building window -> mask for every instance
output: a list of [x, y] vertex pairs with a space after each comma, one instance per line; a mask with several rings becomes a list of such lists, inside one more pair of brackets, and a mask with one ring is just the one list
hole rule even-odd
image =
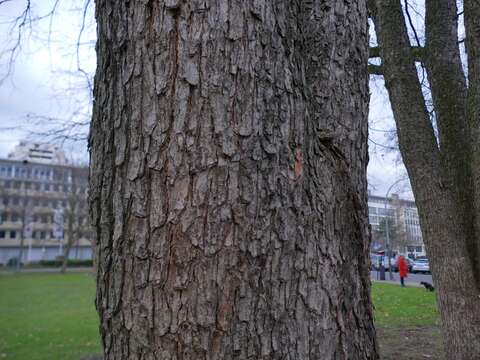
[[50, 191], [50, 184], [44, 184], [44, 190], [46, 191]]
[[422, 246], [417, 246], [416, 248], [416, 252], [422, 252]]
[[4, 198], [3, 200], [3, 204], [6, 206], [8, 206], [10, 202], [9, 199], [10, 198]]
[[40, 239], [45, 239], [46, 238], [46, 234], [45, 231], [41, 231], [40, 234]]
[[31, 183], [29, 182], [25, 182], [24, 184], [24, 188], [27, 190], [31, 189]]
[[415, 252], [415, 246], [407, 246], [407, 251], [410, 252]]
[[39, 201], [38, 198], [34, 198], [33, 201], [33, 206], [38, 206], [39, 205]]
[[16, 231], [12, 231], [14, 230], [10, 231], [10, 237], [11, 239], [15, 239], [16, 237]]
[[0, 239], [4, 239], [6, 236], [6, 235], [5, 231], [1, 230], [0, 231]]
[[11, 214], [11, 221], [13, 222], [17, 222], [19, 218], [17, 212], [16, 214], [15, 212]]
[[19, 205], [19, 201], [20, 202], [18, 197], [14, 197], [13, 199], [12, 197], [12, 205]]
[[35, 190], [40, 191], [41, 189], [41, 184], [40, 183], [36, 183], [35, 186]]
[[4, 187], [8, 189], [9, 188], [11, 188], [11, 181], [5, 181], [4, 183]]

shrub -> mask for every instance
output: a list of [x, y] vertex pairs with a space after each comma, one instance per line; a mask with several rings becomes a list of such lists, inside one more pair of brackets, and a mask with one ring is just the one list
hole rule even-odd
[[[73, 259], [69, 259], [67, 262], [67, 267], [89, 267], [93, 266], [93, 260], [89, 259], [85, 260]], [[59, 267], [63, 264], [63, 260], [57, 259], [55, 260], [42, 260], [38, 262], [38, 266], [39, 265], [43, 267]]]

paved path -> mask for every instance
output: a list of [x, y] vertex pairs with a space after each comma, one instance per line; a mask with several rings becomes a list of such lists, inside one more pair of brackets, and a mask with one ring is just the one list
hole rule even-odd
[[[430, 274], [416, 274], [408, 273], [408, 275], [406, 279], [405, 280], [405, 284], [408, 285], [410, 284], [419, 286], [422, 281], [428, 282], [432, 284], [433, 284], [432, 275]], [[390, 280], [389, 273], [387, 272], [386, 271], [385, 276], [386, 280], [384, 281], [380, 280], [379, 273], [376, 271], [371, 271], [371, 280], [385, 282], [389, 282], [398, 283], [400, 282], [399, 275], [399, 274], [394, 272], [392, 273], [393, 277], [393, 280]]]

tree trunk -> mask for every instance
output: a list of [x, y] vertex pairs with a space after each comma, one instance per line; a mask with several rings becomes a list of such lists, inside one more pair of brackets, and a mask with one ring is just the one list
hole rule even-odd
[[[427, 250], [437, 291], [438, 306], [442, 317], [445, 347], [448, 359], [471, 360], [479, 357], [480, 351], [480, 291], [475, 278], [475, 268], [471, 259], [472, 215], [472, 201], [465, 199], [464, 186], [469, 186], [471, 180], [468, 166], [468, 140], [463, 139], [455, 145], [455, 140], [461, 135], [468, 137], [464, 116], [456, 116], [462, 113], [461, 109], [451, 107], [462, 106], [445, 97], [446, 86], [460, 90], [458, 101], [465, 101], [465, 91], [462, 87], [462, 78], [454, 78], [455, 74], [463, 76], [454, 58], [448, 58], [449, 44], [446, 38], [442, 50], [435, 43], [438, 39], [429, 40], [428, 44], [438, 58], [425, 61], [431, 76], [445, 76], [442, 66], [449, 66], [449, 77], [436, 78], [431, 81], [438, 119], [440, 143], [438, 144], [427, 112], [412, 53], [400, 0], [376, 0], [373, 15], [382, 58], [385, 81], [397, 126], [400, 150], [408, 172], [419, 211], [423, 237]], [[435, 19], [428, 19], [435, 14], [429, 13], [427, 17], [427, 26], [435, 20], [451, 31], [448, 23], [442, 22], [443, 16]], [[434, 1], [427, 5], [427, 12], [440, 3]], [[438, 14], [449, 12], [443, 8]], [[434, 32], [439, 30], [430, 28], [430, 33]], [[467, 149], [461, 147], [466, 141]], [[437, 107], [438, 101], [443, 103]]]
[[69, 255], [74, 241], [74, 236], [73, 232], [70, 228], [70, 224], [69, 223], [68, 236], [68, 240], [65, 246], [63, 257], [62, 265], [61, 266], [60, 273], [65, 273], [67, 268]]
[[[476, 0], [465, 0], [464, 3], [466, 38], [465, 45], [468, 58], [468, 86], [467, 111], [470, 129], [470, 135], [473, 166], [473, 178], [476, 234], [480, 234], [480, 2]], [[476, 249], [475, 257], [477, 286], [480, 288], [480, 236], [476, 236], [474, 245]]]
[[369, 290], [367, 199], [366, 192], [368, 75], [367, 70], [367, 18], [365, 1], [346, 2], [330, 0], [303, 2], [254, 0], [110, 2], [98, 0], [96, 10], [98, 29], [98, 66], [95, 83], [95, 101], [90, 140], [91, 159], [90, 202], [96, 239], [97, 301], [105, 359], [378, 359]]

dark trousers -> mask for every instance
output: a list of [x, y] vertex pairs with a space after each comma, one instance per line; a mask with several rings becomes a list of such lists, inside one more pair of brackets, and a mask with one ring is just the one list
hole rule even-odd
[[404, 281], [404, 277], [400, 277], [400, 282], [402, 287], [406, 286], [405, 285]]

